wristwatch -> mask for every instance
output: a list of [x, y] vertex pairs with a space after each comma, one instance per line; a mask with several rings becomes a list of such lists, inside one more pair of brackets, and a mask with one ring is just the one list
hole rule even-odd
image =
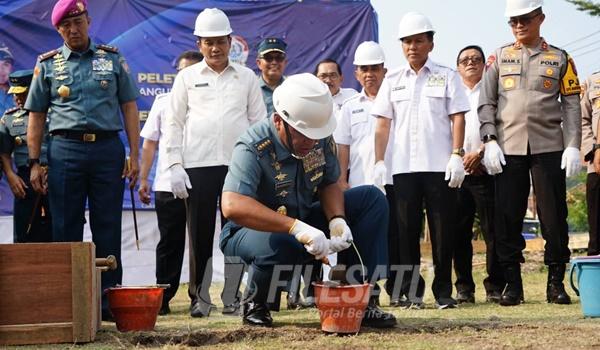
[[35, 164], [40, 164], [40, 159], [38, 158], [28, 158], [28, 159], [27, 163], [30, 168]]
[[485, 134], [487, 135], [484, 135], [482, 139], [483, 143], [486, 143], [493, 140], [497, 140], [497, 137], [495, 135], [489, 134]]
[[463, 147], [459, 148], [453, 149], [452, 154], [455, 154], [461, 156], [459, 157], [463, 157], [465, 155], [465, 151]]

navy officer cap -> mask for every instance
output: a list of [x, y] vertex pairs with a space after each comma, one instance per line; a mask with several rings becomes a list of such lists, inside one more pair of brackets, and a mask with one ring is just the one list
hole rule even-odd
[[280, 52], [284, 54], [286, 53], [287, 43], [286, 45], [285, 41], [279, 38], [266, 38], [259, 44], [258, 49], [258, 53], [259, 57], [263, 56], [268, 53], [273, 51]]
[[13, 60], [13, 56], [8, 47], [4, 46], [0, 46], [0, 60], [6, 60], [11, 62], [12, 64]]
[[32, 80], [33, 70], [29, 69], [30, 70], [21, 70], [13, 72], [9, 76], [10, 89], [8, 90], [8, 94], [17, 94], [25, 92], [29, 87]]

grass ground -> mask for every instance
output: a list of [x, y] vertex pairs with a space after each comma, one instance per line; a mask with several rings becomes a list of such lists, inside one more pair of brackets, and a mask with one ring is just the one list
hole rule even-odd
[[[425, 265], [423, 273], [429, 283], [425, 300], [428, 307], [423, 310], [405, 310], [396, 308], [384, 307], [386, 311], [394, 313], [398, 320], [398, 325], [394, 329], [382, 330], [363, 328], [357, 336], [341, 336], [324, 334], [320, 330], [319, 318], [317, 310], [283, 311], [274, 314], [275, 327], [271, 329], [260, 329], [242, 326], [240, 317], [222, 316], [219, 309], [208, 318], [192, 319], [188, 313], [189, 303], [184, 285], [171, 303], [172, 314], [159, 317], [154, 332], [119, 333], [114, 324], [104, 322], [94, 343], [71, 346], [78, 349], [116, 349], [143, 348], [180, 349], [191, 347], [203, 347], [219, 349], [300, 349], [337, 348], [370, 349], [374, 348], [449, 349], [600, 349], [600, 319], [586, 319], [582, 317], [579, 301], [570, 287], [567, 288], [575, 303], [571, 305], [550, 305], [545, 302], [546, 271], [539, 252], [526, 255], [527, 263], [523, 266], [525, 290], [525, 303], [516, 307], [504, 307], [494, 304], [485, 303], [485, 293], [482, 286], [485, 270], [483, 255], [477, 255], [474, 260], [474, 275], [477, 283], [476, 304], [463, 306], [450, 310], [438, 310], [433, 308], [433, 299], [429, 288], [432, 277], [431, 269]], [[70, 346], [58, 345], [23, 347], [17, 349], [63, 349]], [[220, 285], [212, 287], [213, 301], [219, 301]], [[387, 299], [382, 297], [383, 305], [387, 305]]]

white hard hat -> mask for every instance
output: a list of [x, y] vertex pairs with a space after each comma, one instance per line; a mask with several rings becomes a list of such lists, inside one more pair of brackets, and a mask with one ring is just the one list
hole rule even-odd
[[200, 37], [216, 37], [229, 35], [232, 31], [229, 20], [225, 13], [219, 9], [215, 8], [206, 8], [196, 17], [194, 35]]
[[506, 0], [505, 17], [514, 17], [523, 15], [531, 12], [543, 6], [543, 0]]
[[431, 23], [427, 17], [420, 13], [416, 12], [409, 12], [404, 15], [400, 21], [399, 26], [398, 35], [398, 39], [402, 39], [406, 37], [418, 34], [429, 32], [435, 32]]
[[273, 97], [273, 104], [275, 109], [282, 119], [299, 132], [310, 139], [317, 140], [325, 138], [331, 135], [335, 129], [336, 125], [335, 117], [333, 117], [333, 101], [328, 86], [312, 74], [305, 73], [288, 76], [281, 85], [274, 90]]
[[357, 66], [371, 65], [375, 65], [380, 64], [385, 62], [385, 56], [383, 50], [379, 44], [373, 41], [365, 41], [360, 44], [355, 51], [354, 60], [353, 64]]

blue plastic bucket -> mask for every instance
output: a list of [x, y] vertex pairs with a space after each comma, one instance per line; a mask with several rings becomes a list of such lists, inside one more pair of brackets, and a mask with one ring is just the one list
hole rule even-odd
[[[571, 261], [570, 281], [572, 287], [576, 294], [580, 297], [580, 301], [584, 317], [600, 317], [600, 256], [592, 256], [588, 257], [580, 257], [576, 258]], [[577, 287], [575, 286], [573, 278], [574, 273], [577, 277]]]

